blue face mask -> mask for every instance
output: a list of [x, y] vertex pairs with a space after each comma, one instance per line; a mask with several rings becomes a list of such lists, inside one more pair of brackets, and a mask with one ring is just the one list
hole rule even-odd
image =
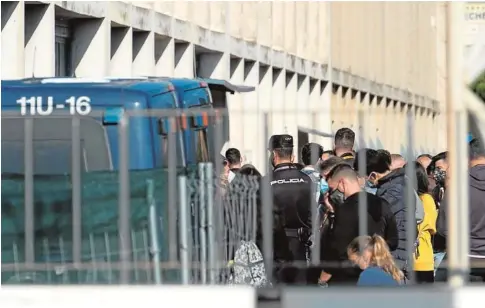
[[377, 189], [375, 185], [371, 182], [368, 180], [366, 180], [364, 190], [372, 194], [376, 194]]
[[367, 180], [366, 179], [365, 185], [366, 187], [371, 188], [375, 188], [375, 186], [371, 181]]
[[320, 192], [323, 196], [325, 194], [329, 191], [329, 187], [327, 181], [325, 179], [321, 179], [320, 182]]

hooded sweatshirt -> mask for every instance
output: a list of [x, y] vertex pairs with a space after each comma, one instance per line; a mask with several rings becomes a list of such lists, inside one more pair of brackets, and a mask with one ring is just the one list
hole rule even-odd
[[[481, 257], [485, 257], [485, 165], [478, 165], [469, 169], [469, 211], [470, 233], [470, 256]], [[448, 205], [446, 196], [441, 203], [437, 224], [437, 230], [442, 236], [446, 237], [448, 233], [446, 220]]]

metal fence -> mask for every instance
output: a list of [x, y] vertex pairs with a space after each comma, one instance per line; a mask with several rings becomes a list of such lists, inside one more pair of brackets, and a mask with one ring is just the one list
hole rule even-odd
[[[61, 283], [65, 284], [108, 283], [166, 284], [171, 283], [196, 284], [226, 284], [230, 273], [228, 264], [242, 240], [255, 240], [261, 235], [261, 247], [267, 269], [273, 269], [273, 199], [269, 183], [272, 175], [268, 161], [263, 159], [267, 181], [260, 182], [259, 178], [247, 177], [228, 185], [222, 182], [223, 167], [220, 161], [206, 161], [187, 168], [177, 166], [177, 145], [182, 119], [193, 116], [208, 115], [213, 136], [208, 145], [216, 154], [223, 145], [220, 117], [228, 114], [223, 110], [186, 110], [126, 111], [117, 126], [118, 136], [118, 163], [112, 162], [118, 171], [102, 171], [84, 172], [82, 163], [86, 158], [81, 149], [86, 143], [82, 138], [82, 118], [59, 114], [53, 115], [49, 118], [71, 118], [70, 134], [72, 138], [70, 174], [49, 177], [34, 175], [36, 128], [36, 117], [20, 117], [16, 112], [2, 112], [2, 118], [16, 118], [23, 123], [23, 175], [12, 175], [10, 184], [2, 173], [2, 283]], [[166, 118], [171, 125], [163, 139], [166, 143], [167, 165], [151, 170], [130, 171], [130, 154], [136, 145], [130, 145], [130, 123], [139, 117]], [[413, 161], [417, 157], [413, 147], [414, 135], [414, 112], [410, 107], [405, 126], [398, 129], [407, 131], [407, 161]], [[415, 236], [414, 211], [407, 211], [407, 250], [411, 261]], [[341, 263], [321, 263], [319, 253], [319, 233], [314, 223], [315, 245], [311, 260], [312, 266], [341, 267]], [[366, 147], [365, 117], [369, 114], [359, 110], [357, 123], [360, 148]], [[413, 164], [407, 164], [406, 173], [410, 181], [406, 194], [407, 205], [414, 199], [414, 186], [415, 172]], [[366, 198], [361, 194], [359, 203], [360, 213], [359, 230], [362, 235], [367, 233], [366, 213], [367, 209]], [[264, 143], [261, 147], [265, 149], [270, 136], [268, 114], [259, 113]], [[468, 119], [460, 112], [458, 133], [465, 140]], [[17, 235], [9, 239], [3, 229], [14, 224]], [[98, 221], [86, 223], [96, 215], [105, 210], [108, 218], [97, 217]], [[316, 200], [312, 210], [312, 222], [318, 221]], [[90, 117], [101, 118], [102, 112], [93, 111]], [[359, 165], [366, 165], [365, 156], [359, 156]], [[295, 264], [296, 267], [307, 267], [308, 263]], [[16, 190], [8, 191], [9, 185], [14, 185]], [[271, 279], [272, 272], [266, 271]], [[39, 213], [39, 206], [45, 209]]]
[[[203, 283], [222, 283], [228, 279], [228, 262], [241, 240], [254, 240], [256, 236], [255, 212], [259, 181], [251, 176], [246, 176], [230, 185], [221, 182], [222, 162], [202, 162], [195, 166], [177, 166], [176, 148], [180, 135], [180, 123], [169, 128], [168, 134], [163, 137], [161, 147], [166, 147], [167, 165], [149, 170], [130, 170], [129, 150], [140, 145], [130, 145], [130, 121], [133, 117], [166, 118], [167, 123], [174, 124], [185, 116], [207, 114], [207, 110], [186, 112], [157, 111], [140, 114], [126, 113], [117, 126], [119, 143], [117, 171], [104, 170], [86, 171], [89, 166], [83, 133], [82, 117], [73, 117], [62, 114], [53, 115], [48, 119], [70, 119], [71, 126], [61, 128], [70, 131], [70, 153], [72, 166], [67, 174], [35, 174], [35, 163], [46, 163], [36, 147], [41, 138], [40, 127], [46, 125], [45, 118], [19, 116], [18, 112], [2, 112], [2, 119], [13, 119], [22, 124], [20, 138], [9, 133], [13, 127], [4, 120], [2, 140], [4, 151], [17, 141], [22, 145], [23, 165], [19, 173], [2, 173], [2, 283], [64, 284], [105, 283]], [[220, 111], [214, 110], [210, 115], [213, 121], [210, 128], [216, 131], [215, 117]], [[89, 117], [102, 118], [103, 114], [94, 112]], [[3, 163], [13, 159], [9, 152]], [[216, 140], [217, 148], [222, 147], [222, 140]], [[49, 134], [48, 139], [57, 137]]]

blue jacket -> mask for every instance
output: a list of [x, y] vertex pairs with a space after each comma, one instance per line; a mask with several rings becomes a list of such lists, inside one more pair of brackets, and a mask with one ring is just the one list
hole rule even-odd
[[[405, 169], [401, 168], [392, 171], [378, 181], [376, 195], [387, 201], [390, 205], [396, 219], [398, 230], [399, 241], [397, 249], [391, 252], [395, 259], [396, 263], [401, 269], [405, 269], [408, 257], [406, 250], [406, 231], [407, 219], [406, 214], [409, 207], [406, 206], [406, 191], [407, 179], [405, 175]], [[424, 210], [423, 205], [417, 194], [415, 192], [415, 196], [410, 205], [411, 210], [415, 212], [416, 225], [422, 221], [424, 217]]]
[[302, 172], [309, 176], [312, 180], [312, 181], [315, 185], [315, 195], [316, 201], [318, 204], [320, 197], [320, 174], [317, 172], [313, 166], [306, 166], [300, 171]]
[[357, 284], [359, 286], [398, 286], [400, 285], [397, 281], [393, 279], [393, 277], [382, 269], [378, 267], [369, 267], [362, 272], [359, 277]]

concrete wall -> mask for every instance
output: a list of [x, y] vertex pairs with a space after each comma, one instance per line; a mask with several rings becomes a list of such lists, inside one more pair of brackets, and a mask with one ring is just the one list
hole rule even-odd
[[[199, 59], [198, 74], [207, 77], [227, 79], [233, 82], [256, 86], [256, 93], [230, 96], [231, 143], [247, 154], [249, 160], [260, 166], [265, 158], [264, 151], [262, 112], [269, 112], [270, 134], [289, 132], [297, 139], [298, 125], [329, 133], [346, 126], [363, 133], [366, 144], [387, 148], [392, 152], [400, 152], [406, 140], [406, 113], [411, 110], [416, 133], [416, 150], [433, 153], [444, 148], [444, 139], [437, 138], [436, 128], [444, 127], [441, 110], [444, 97], [444, 30], [443, 3], [376, 3], [301, 1], [248, 1], [208, 2], [204, 1], [112, 2], [42, 2], [36, 4], [20, 2], [2, 2], [2, 78], [18, 78], [26, 76], [52, 76], [55, 72], [54, 42], [56, 19], [70, 24], [71, 64], [75, 76], [136, 75], [154, 75], [194, 77], [195, 59]], [[331, 139], [311, 136], [310, 140], [318, 141], [327, 148], [331, 147]], [[360, 109], [366, 121], [358, 123]], [[334, 83], [333, 87], [328, 86], [329, 79]]]

